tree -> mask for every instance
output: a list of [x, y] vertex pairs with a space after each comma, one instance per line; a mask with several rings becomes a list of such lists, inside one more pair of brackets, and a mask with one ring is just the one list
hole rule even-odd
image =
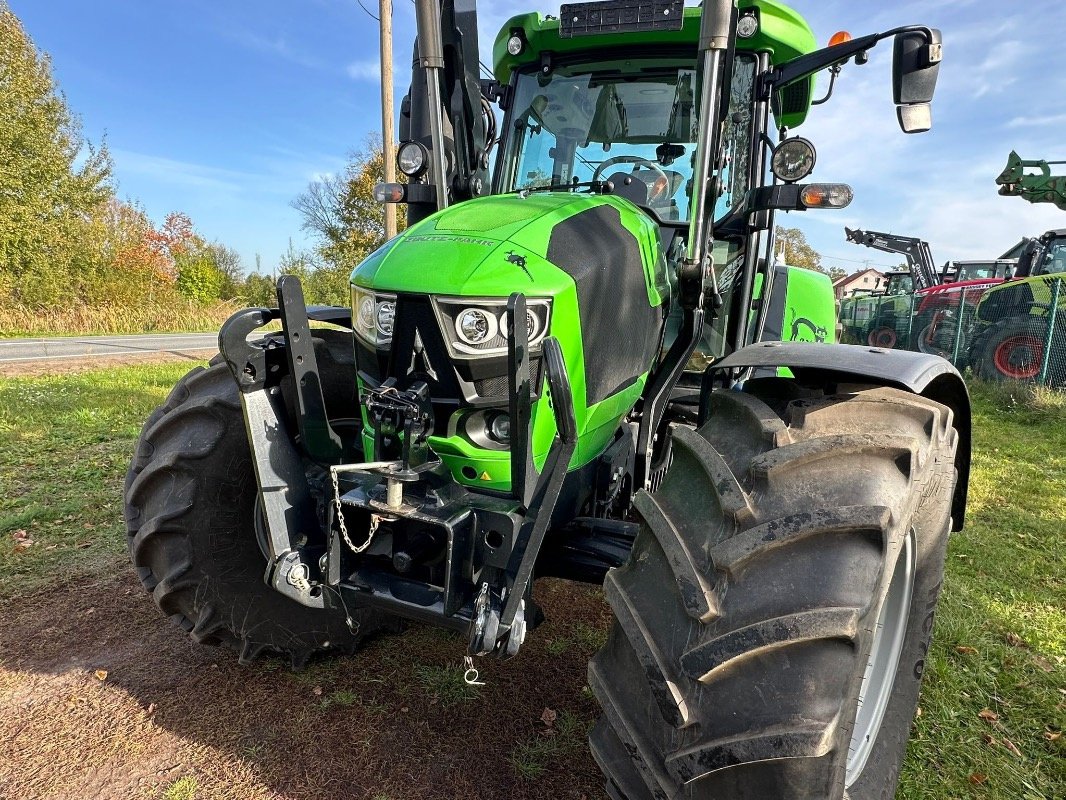
[[849, 274], [844, 268], [837, 266], [833, 266], [829, 268], [828, 273], [831, 281], [835, 282], [845, 277]]
[[796, 228], [785, 228], [778, 226], [775, 232], [777, 253], [783, 253], [782, 260], [788, 265], [812, 270], [820, 272], [826, 272], [821, 264], [821, 255], [809, 245], [803, 232]]
[[100, 230], [93, 230], [93, 220], [99, 221], [104, 205], [112, 198], [111, 161], [105, 144], [95, 148], [81, 137], [79, 122], [69, 110], [54, 81], [49, 59], [38, 51], [5, 1], [0, 0], [0, 125], [0, 285], [9, 300], [29, 304], [46, 304], [70, 295], [72, 280], [78, 272], [93, 274], [100, 270], [99, 253], [92, 250]]
[[352, 154], [342, 174], [325, 177], [312, 182], [305, 191], [293, 201], [292, 205], [303, 217], [302, 227], [316, 239], [314, 254], [317, 260], [328, 266], [349, 271], [385, 242], [384, 208], [373, 196], [373, 187], [384, 179], [383, 153], [379, 138], [370, 137], [361, 150]]

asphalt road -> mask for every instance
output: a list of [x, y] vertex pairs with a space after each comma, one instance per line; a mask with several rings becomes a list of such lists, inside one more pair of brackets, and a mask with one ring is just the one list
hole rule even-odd
[[191, 356], [202, 355], [205, 350], [217, 351], [217, 333], [204, 333], [200, 334], [174, 334], [11, 339], [0, 339], [0, 364], [44, 362], [72, 359], [166, 353]]

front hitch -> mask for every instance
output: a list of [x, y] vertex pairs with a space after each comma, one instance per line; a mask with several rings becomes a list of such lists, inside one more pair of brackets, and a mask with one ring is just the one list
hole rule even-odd
[[[258, 511], [266, 531], [265, 544], [269, 556], [264, 581], [284, 595], [308, 607], [324, 608], [324, 600], [317, 559], [303, 549], [320, 528], [304, 465], [304, 455], [321, 462], [334, 463], [343, 459], [344, 451], [340, 438], [327, 421], [320, 377], [299, 279], [286, 275], [277, 282], [279, 309], [251, 308], [238, 311], [223, 324], [219, 334], [219, 349], [237, 383], [259, 491]], [[284, 349], [294, 387], [301, 454], [286, 423], [286, 410], [277, 376], [278, 364], [268, 354], [283, 347], [278, 338], [252, 337], [255, 331], [277, 318], [281, 320], [286, 337]]]

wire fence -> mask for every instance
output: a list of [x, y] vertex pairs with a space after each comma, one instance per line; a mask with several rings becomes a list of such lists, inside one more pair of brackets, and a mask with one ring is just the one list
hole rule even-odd
[[838, 318], [840, 341], [889, 349], [907, 349], [942, 356], [961, 370], [969, 368], [975, 376], [991, 381], [1026, 381], [1053, 387], [1066, 387], [1066, 280], [1061, 276], [1040, 276], [988, 285], [939, 287], [913, 294], [855, 297], [841, 301]]

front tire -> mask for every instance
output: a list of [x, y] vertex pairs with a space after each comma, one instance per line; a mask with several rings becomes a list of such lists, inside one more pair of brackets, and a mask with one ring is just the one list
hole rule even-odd
[[[351, 653], [366, 635], [397, 624], [390, 617], [364, 609], [351, 611], [352, 626], [340, 610], [308, 608], [278, 593], [264, 582], [266, 561], [257, 538], [257, 485], [236, 382], [219, 356], [206, 368], [196, 368], [179, 381], [163, 406], [154, 411], [144, 426], [126, 481], [125, 506], [129, 550], [137, 575], [161, 611], [200, 643], [227, 646], [239, 652], [240, 663], [249, 663], [264, 651], [288, 657], [294, 669], [300, 669], [315, 652]], [[334, 389], [333, 406], [354, 404], [354, 398], [336, 397], [337, 383], [351, 382], [355, 367], [342, 363], [351, 340], [316, 331], [316, 351], [322, 372]]]
[[955, 433], [949, 408], [898, 390], [875, 388], [837, 396], [776, 403], [781, 413], [751, 394], [716, 392], [711, 421], [698, 431], [681, 428], [674, 433], [674, 463], [657, 493], [639, 495], [635, 503], [645, 521], [626, 566], [608, 573], [604, 590], [617, 618], [607, 643], [589, 665], [590, 685], [605, 713], [591, 735], [592, 752], [608, 778], [607, 791], [614, 799], [685, 798], [811, 800], [864, 800], [892, 795], [914, 712], [941, 583], [954, 484]]

